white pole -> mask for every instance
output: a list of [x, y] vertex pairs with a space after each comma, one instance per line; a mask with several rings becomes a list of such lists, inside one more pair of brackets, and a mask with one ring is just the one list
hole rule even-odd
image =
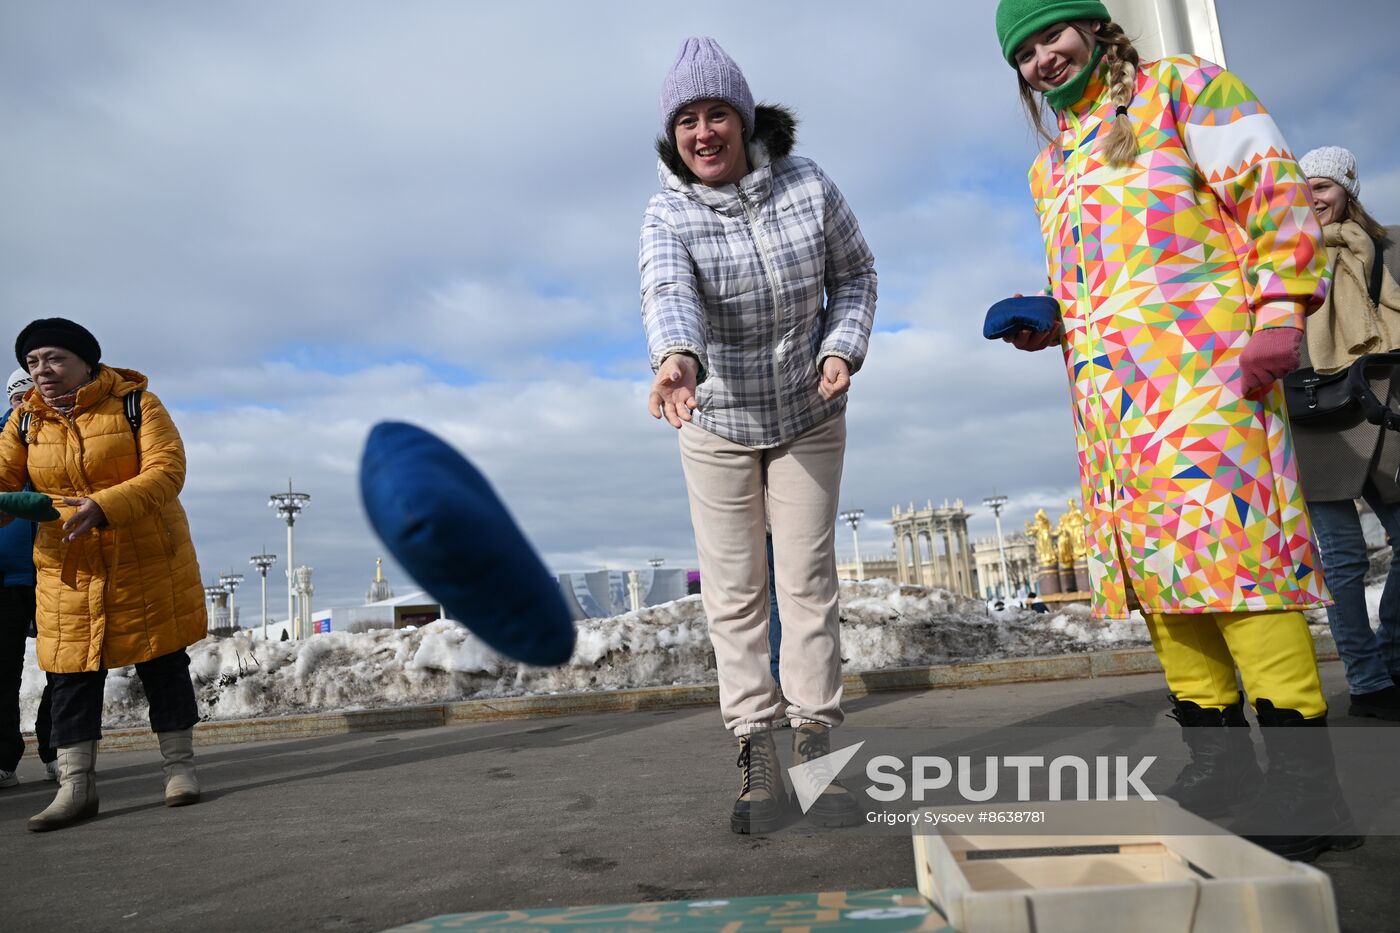
[[858, 536], [855, 524], [852, 524], [853, 542], [854, 542], [856, 563], [857, 577], [857, 581], [863, 581], [863, 564], [859, 548]]
[[857, 581], [863, 581], [863, 563], [860, 556], [857, 529], [860, 520], [863, 516], [863, 509], [850, 509], [839, 513], [838, 519], [849, 524], [852, 530], [856, 564]]
[[266, 568], [261, 568], [261, 594], [262, 616], [262, 635], [265, 642], [268, 639], [267, 586]]
[[996, 525], [997, 539], [1003, 595], [1008, 600], [1011, 596], [1011, 583], [1006, 560], [1003, 536], [1000, 521], [1000, 513], [1009, 500], [1004, 496], [994, 494], [983, 499], [986, 506], [993, 511]]
[[996, 508], [994, 513], [997, 535], [1004, 598], [1011, 598], [1011, 590], [1010, 579], [1007, 567], [1000, 517], [1000, 508]]
[[288, 624], [292, 631], [292, 637], [298, 639], [302, 638], [300, 619], [296, 616], [294, 603], [293, 580], [293, 568], [295, 567], [293, 549], [293, 521], [289, 519], [287, 525], [288, 558], [287, 563]]

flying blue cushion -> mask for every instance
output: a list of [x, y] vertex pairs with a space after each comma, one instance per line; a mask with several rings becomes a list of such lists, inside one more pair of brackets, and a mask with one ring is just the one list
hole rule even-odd
[[29, 521], [40, 522], [52, 521], [60, 518], [60, 514], [54, 506], [49, 496], [39, 492], [26, 491], [16, 492], [0, 493], [0, 511], [11, 516]]
[[501, 654], [526, 663], [542, 666], [561, 665], [570, 659], [575, 643], [575, 628], [555, 578], [550, 575], [485, 478], [469, 461], [434, 434], [406, 423], [381, 422], [372, 429], [363, 454], [360, 475], [361, 494], [371, 525], [402, 568], [443, 606], [449, 616], [465, 626]]
[[1052, 296], [1039, 295], [1007, 298], [996, 303], [988, 310], [984, 323], [984, 337], [990, 340], [1004, 338], [1024, 329], [1039, 333], [1049, 330], [1059, 318], [1059, 303]]

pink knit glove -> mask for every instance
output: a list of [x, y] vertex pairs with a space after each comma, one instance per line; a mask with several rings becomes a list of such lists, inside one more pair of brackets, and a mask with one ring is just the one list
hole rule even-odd
[[1245, 397], [1258, 400], [1274, 381], [1295, 370], [1299, 363], [1299, 350], [1303, 334], [1303, 330], [1287, 327], [1270, 327], [1254, 332], [1241, 354], [1242, 391]]

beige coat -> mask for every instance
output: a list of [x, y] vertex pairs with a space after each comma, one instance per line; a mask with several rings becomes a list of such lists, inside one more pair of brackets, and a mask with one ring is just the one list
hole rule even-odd
[[1374, 262], [1383, 260], [1376, 252], [1375, 245], [1366, 232], [1355, 222], [1347, 221], [1324, 228], [1324, 238], [1332, 281], [1325, 302], [1308, 317], [1306, 329], [1308, 358], [1313, 369], [1321, 373], [1333, 373], [1345, 368], [1362, 355], [1400, 348], [1400, 287], [1388, 268], [1382, 271], [1379, 302], [1373, 304], [1369, 292]]

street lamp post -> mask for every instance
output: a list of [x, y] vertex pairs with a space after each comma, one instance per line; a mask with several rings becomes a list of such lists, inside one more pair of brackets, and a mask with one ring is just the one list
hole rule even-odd
[[268, 639], [267, 624], [268, 619], [267, 612], [267, 573], [270, 566], [276, 562], [276, 555], [268, 553], [261, 553], [250, 558], [250, 562], [259, 572], [261, 580], [262, 633], [264, 641]]
[[236, 589], [243, 580], [245, 575], [229, 572], [220, 573], [219, 581], [228, 593], [229, 599], [230, 628], [235, 630], [238, 628], [235, 598]]
[[840, 513], [840, 519], [849, 524], [852, 530], [855, 552], [857, 581], [863, 581], [863, 563], [860, 555], [857, 528], [863, 515], [863, 509], [850, 509]]
[[1006, 496], [992, 495], [983, 499], [985, 505], [993, 511], [996, 527], [1001, 572], [1005, 598], [1009, 599], [1011, 595], [1010, 588], [1010, 579], [1007, 567], [1002, 530], [1000, 522], [1000, 513], [1009, 500]]
[[273, 494], [269, 500], [269, 507], [275, 508], [279, 517], [283, 518], [287, 525], [287, 576], [288, 622], [293, 628], [293, 638], [303, 638], [302, 627], [295, 611], [293, 530], [294, 522], [301, 511], [305, 508], [311, 497], [307, 494], [292, 491], [290, 478], [287, 492]]

